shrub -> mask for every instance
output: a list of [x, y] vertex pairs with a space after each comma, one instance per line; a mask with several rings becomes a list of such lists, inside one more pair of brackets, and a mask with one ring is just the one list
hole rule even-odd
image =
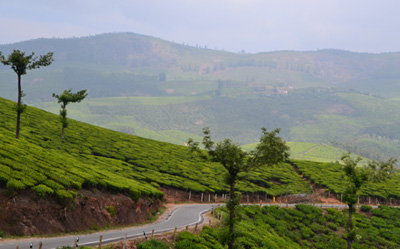
[[328, 226], [331, 230], [337, 231], [338, 229], [338, 225], [335, 223], [329, 223]]
[[207, 247], [203, 245], [202, 244], [202, 238], [191, 233], [187, 232], [183, 232], [179, 234], [176, 245], [175, 246], [176, 249], [207, 249]]
[[48, 179], [44, 181], [44, 185], [45, 185], [54, 190], [63, 189], [64, 189], [64, 187], [56, 182], [50, 179]]
[[129, 194], [132, 200], [136, 201], [139, 200], [140, 196], [141, 198], [141, 193], [140, 191], [133, 188], [130, 188], [129, 190]]
[[62, 190], [58, 190], [55, 192], [57, 197], [61, 202], [65, 203], [75, 198], [77, 194], [76, 193], [72, 191], [64, 190], [60, 189]]
[[150, 240], [139, 244], [138, 244], [137, 248], [140, 249], [168, 249], [169, 247], [165, 244], [157, 240], [153, 239]]
[[[322, 210], [320, 208], [309, 205], [303, 204], [298, 204], [297, 203], [296, 208], [305, 214], [311, 214], [318, 215], [318, 216], [322, 214]], [[308, 216], [311, 217], [313, 216]]]
[[41, 184], [38, 185], [32, 188], [36, 193], [39, 197], [44, 197], [48, 195], [50, 195], [54, 193], [54, 190], [53, 190], [45, 185]]
[[0, 237], [1, 239], [4, 235], [4, 232], [0, 230]]
[[20, 181], [15, 179], [12, 179], [8, 180], [6, 185], [7, 191], [11, 194], [13, 194], [18, 191], [21, 190], [25, 189], [26, 185]]
[[110, 206], [106, 207], [106, 209], [110, 214], [112, 217], [116, 216], [115, 207], [113, 206]]
[[304, 227], [300, 228], [301, 233], [303, 238], [306, 239], [308, 239], [314, 236], [315, 235], [313, 231], [308, 227]]
[[188, 240], [180, 240], [182, 241], [178, 241], [175, 246], [176, 249], [209, 249], [205, 246], [200, 244], [198, 244], [195, 242]]
[[370, 212], [372, 209], [372, 207], [367, 205], [363, 205], [360, 207], [360, 211], [365, 212]]
[[241, 237], [237, 238], [236, 244], [240, 245], [241, 248], [257, 248], [258, 246], [258, 245], [255, 241], [248, 237]]

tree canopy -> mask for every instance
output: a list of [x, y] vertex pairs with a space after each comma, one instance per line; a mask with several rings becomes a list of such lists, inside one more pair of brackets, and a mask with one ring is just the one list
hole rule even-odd
[[64, 138], [64, 129], [68, 127], [66, 106], [70, 103], [78, 103], [82, 101], [87, 95], [86, 90], [82, 90], [77, 92], [78, 93], [71, 93], [72, 89], [68, 89], [70, 90], [64, 90], [63, 94], [58, 95], [54, 93], [53, 92], [53, 97], [57, 98], [59, 104], [60, 103], [61, 103], [61, 107], [60, 114], [62, 126], [62, 138]]
[[352, 219], [352, 217], [354, 206], [358, 201], [359, 192], [367, 183], [381, 181], [390, 177], [393, 170], [393, 165], [395, 164], [396, 160], [392, 158], [385, 162], [382, 161], [378, 162], [374, 161], [370, 161], [367, 165], [358, 165], [361, 160], [361, 157], [352, 158], [350, 153], [347, 153], [342, 156], [342, 161], [344, 162], [343, 169], [347, 181], [343, 197], [343, 201], [349, 206], [349, 214], [347, 228], [347, 245], [348, 249], [351, 249], [351, 245], [356, 237], [356, 233]]
[[27, 73], [27, 70], [37, 69], [38, 68], [48, 66], [53, 62], [53, 52], [50, 52], [44, 55], [40, 55], [39, 57], [35, 56], [33, 51], [30, 55], [25, 55], [25, 52], [21, 52], [20, 50], [13, 50], [13, 52], [7, 56], [7, 60], [0, 52], [0, 60], [2, 64], [10, 66], [14, 71], [17, 74], [18, 92], [17, 109], [16, 107], [17, 115], [16, 136], [17, 140], [19, 138], [20, 124], [20, 115], [25, 111], [25, 107], [22, 103], [22, 98], [24, 95], [21, 85], [21, 76]]
[[211, 139], [210, 130], [207, 126], [203, 130], [204, 137], [202, 143], [206, 151], [206, 155], [199, 148], [199, 143], [191, 139], [187, 140], [190, 151], [199, 153], [201, 157], [207, 160], [219, 163], [226, 169], [225, 181], [230, 187], [230, 196], [227, 202], [227, 207], [229, 211], [229, 216], [225, 221], [225, 226], [222, 238], [229, 248], [234, 248], [235, 240], [235, 225], [238, 219], [237, 208], [240, 203], [240, 197], [235, 192], [235, 185], [241, 180], [253, 169], [265, 164], [270, 165], [282, 162], [289, 158], [289, 148], [283, 140], [278, 135], [280, 130], [276, 129], [270, 132], [266, 129], [262, 127], [262, 135], [259, 143], [254, 150], [249, 153], [243, 150], [238, 144], [234, 143], [229, 139], [225, 139], [219, 142], [215, 142]]

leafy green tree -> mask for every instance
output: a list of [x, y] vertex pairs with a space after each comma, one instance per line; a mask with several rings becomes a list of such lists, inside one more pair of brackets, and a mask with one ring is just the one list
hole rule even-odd
[[82, 101], [87, 95], [86, 90], [82, 90], [77, 92], [78, 93], [71, 93], [72, 89], [68, 89], [70, 90], [64, 90], [64, 92], [60, 95], [56, 95], [54, 92], [52, 96], [58, 99], [58, 103], [61, 103], [60, 118], [62, 125], [62, 137], [64, 140], [64, 129], [68, 127], [67, 114], [66, 106], [70, 103], [78, 103]]
[[16, 107], [17, 115], [16, 134], [16, 138], [19, 139], [20, 123], [20, 117], [22, 113], [23, 113], [25, 109], [25, 105], [22, 104], [22, 99], [24, 96], [21, 85], [21, 76], [27, 73], [27, 70], [36, 69], [42, 67], [48, 66], [52, 63], [53, 59], [53, 52], [50, 52], [45, 55], [42, 55], [38, 57], [34, 57], [33, 51], [30, 55], [25, 55], [25, 52], [21, 52], [20, 50], [14, 50], [6, 59], [1, 53], [0, 56], [0, 61], [5, 65], [10, 65], [17, 75], [18, 88], [18, 92], [17, 109]]
[[191, 152], [197, 152], [205, 159], [214, 162], [220, 163], [226, 170], [225, 181], [230, 187], [230, 194], [227, 203], [227, 208], [229, 211], [229, 216], [226, 220], [226, 223], [228, 230], [223, 239], [230, 249], [234, 248], [235, 242], [235, 225], [238, 220], [237, 210], [240, 203], [240, 195], [235, 194], [235, 185], [241, 180], [252, 170], [264, 164], [270, 165], [285, 161], [289, 158], [289, 148], [283, 140], [278, 136], [279, 132], [279, 129], [269, 132], [264, 128], [262, 128], [262, 135], [259, 143], [254, 150], [249, 153], [245, 151], [237, 144], [233, 143], [229, 138], [216, 143], [211, 139], [209, 127], [203, 129], [204, 136], [202, 143], [206, 151], [205, 155], [199, 148], [199, 143], [189, 138], [188, 142], [188, 146]]
[[349, 209], [349, 213], [347, 227], [347, 248], [351, 249], [352, 242], [353, 242], [356, 236], [356, 232], [352, 221], [352, 217], [356, 203], [357, 203], [360, 191], [367, 183], [381, 181], [390, 177], [393, 170], [393, 166], [396, 160], [391, 158], [387, 162], [379, 161], [381, 162], [372, 161], [368, 163], [368, 165], [359, 166], [358, 164], [361, 160], [361, 157], [352, 158], [350, 153], [346, 153], [341, 158], [344, 163], [343, 170], [344, 170], [347, 183], [346, 184], [343, 197], [344, 202], [348, 205]]

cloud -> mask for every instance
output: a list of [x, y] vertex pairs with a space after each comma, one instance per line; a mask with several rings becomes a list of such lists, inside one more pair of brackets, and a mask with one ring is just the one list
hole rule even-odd
[[110, 32], [132, 32], [149, 35], [172, 41], [194, 45], [206, 45], [211, 48], [218, 48], [236, 52], [243, 49], [249, 52], [256, 52], [276, 50], [312, 50], [330, 48], [375, 52], [400, 50], [400, 36], [395, 31], [400, 24], [400, 16], [396, 13], [400, 6], [400, 2], [396, 0], [377, 1], [373, 0], [294, 0], [163, 0], [132, 1], [116, 0], [112, 1], [100, 0], [78, 0], [62, 1], [40, 0], [32, 1], [28, 0], [10, 1], [0, 0], [1, 7], [0, 14], [0, 44], [41, 37], [59, 37], [82, 36]]
[[63, 38], [77, 36], [84, 36], [89, 35], [91, 31], [85, 28], [65, 23], [54, 23], [35, 21], [22, 20], [18, 19], [4, 18], [0, 18], [0, 32], [4, 34], [3, 30], [10, 30], [10, 23], [12, 23], [12, 27], [13, 33], [7, 32], [8, 34], [1, 37], [1, 44], [13, 43], [19, 41], [28, 40], [38, 38], [50, 38], [54, 37], [59, 38]]

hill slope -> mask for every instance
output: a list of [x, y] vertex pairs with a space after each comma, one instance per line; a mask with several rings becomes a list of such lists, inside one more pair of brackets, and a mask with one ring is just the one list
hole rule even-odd
[[[192, 191], [193, 195], [203, 193], [226, 193], [229, 187], [223, 183], [224, 168], [220, 165], [206, 163], [191, 155], [185, 147], [155, 141], [121, 133], [70, 120], [70, 125], [66, 132], [66, 140], [61, 139], [59, 117], [35, 108], [28, 107], [22, 116], [21, 131], [21, 140], [14, 139], [15, 114], [13, 102], [0, 98], [0, 182], [0, 194], [4, 200], [1, 205], [0, 225], [6, 233], [17, 234], [47, 233], [57, 231], [74, 231], [91, 227], [102, 226], [109, 223], [128, 224], [139, 220], [134, 215], [146, 218], [146, 214], [129, 213], [126, 206], [120, 204], [129, 201], [122, 196], [130, 196], [129, 206], [138, 210], [158, 209], [165, 194], [160, 190], [164, 188], [184, 191]], [[284, 164], [271, 168], [262, 168], [251, 176], [248, 181], [237, 186], [239, 191], [250, 193], [265, 193], [279, 195], [287, 192], [287, 186], [291, 184], [293, 192], [307, 192], [311, 190], [309, 184], [303, 181], [290, 165]], [[40, 225], [47, 219], [54, 221], [55, 227]], [[13, 225], [20, 216], [24, 215], [23, 223], [18, 226]], [[110, 216], [109, 207], [114, 207], [117, 216]], [[80, 214], [86, 213], [90, 221], [80, 218]], [[108, 219], [96, 220], [92, 215], [98, 215]], [[99, 197], [97, 193], [105, 193], [107, 197]], [[35, 205], [39, 210], [33, 208]]]
[[[8, 234], [31, 234], [72, 231], [102, 227], [108, 224], [128, 224], [146, 219], [150, 213], [159, 209], [164, 196], [162, 191], [173, 190], [188, 194], [189, 190], [197, 197], [202, 193], [227, 193], [228, 187], [223, 182], [224, 168], [218, 164], [207, 163], [189, 153], [186, 147], [151, 140], [114, 131], [71, 120], [70, 125], [66, 132], [66, 139], [62, 141], [59, 117], [35, 108], [28, 107], [22, 117], [21, 140], [14, 139], [15, 114], [13, 102], [0, 98], [0, 185], [0, 195], [4, 200], [0, 205], [0, 226]], [[246, 181], [238, 184], [238, 191], [255, 195], [260, 194], [261, 198], [284, 195], [291, 193], [310, 193], [312, 190], [309, 182], [314, 182], [338, 195], [342, 192], [344, 184], [340, 166], [333, 164], [296, 161], [294, 165], [284, 163], [271, 167], [262, 167], [251, 174]], [[370, 186], [362, 193], [367, 196], [379, 197], [381, 201], [389, 197], [400, 197], [399, 183], [400, 178], [397, 176], [390, 181]], [[305, 177], [298, 174], [296, 170], [302, 173]]]
[[[143, 197], [149, 197], [162, 198], [162, 193], [158, 190], [159, 186], [168, 187], [199, 192], [222, 192], [227, 190], [227, 186], [221, 183], [222, 167], [217, 164], [206, 163], [190, 154], [185, 147], [156, 141], [109, 130], [71, 120], [70, 126], [66, 131], [66, 140], [61, 140], [60, 135], [60, 126], [58, 116], [29, 107], [23, 117], [22, 124], [21, 140], [16, 140], [13, 136], [14, 120], [13, 103], [1, 98], [1, 114], [4, 118], [0, 122], [1, 142], [5, 146], [1, 146], [1, 182], [9, 184], [7, 179], [16, 174], [18, 182], [13, 183], [21, 189], [32, 188], [40, 184], [56, 190], [103, 188], [129, 194], [134, 200]], [[240, 187], [240, 191], [257, 192], [266, 190], [249, 182]], [[265, 185], [270, 185], [267, 175], [263, 179]], [[263, 169], [263, 174], [270, 174], [270, 170]], [[48, 181], [52, 182], [57, 181], [57, 185], [52, 186]]]

